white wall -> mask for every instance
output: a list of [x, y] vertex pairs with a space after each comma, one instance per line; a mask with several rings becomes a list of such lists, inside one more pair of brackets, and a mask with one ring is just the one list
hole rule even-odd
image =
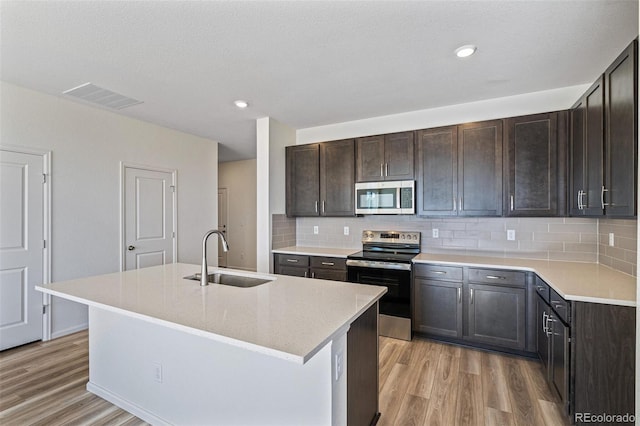
[[257, 228], [257, 272], [270, 272], [272, 268], [271, 241], [271, 220], [272, 214], [281, 214], [285, 212], [285, 146], [296, 144], [296, 131], [292, 128], [281, 123], [269, 117], [256, 120], [257, 136], [256, 140], [257, 146]]
[[589, 84], [563, 88], [475, 102], [416, 111], [309, 128], [297, 130], [297, 144], [301, 144], [381, 134], [451, 125], [484, 120], [517, 116], [566, 109], [570, 107], [588, 88]]
[[227, 205], [227, 237], [230, 247], [227, 257], [227, 267], [255, 271], [256, 265], [256, 160], [248, 160], [219, 163], [219, 188], [226, 188], [228, 200]]
[[[52, 151], [52, 282], [118, 271], [120, 254], [119, 200], [120, 178], [119, 161], [167, 168], [177, 170], [178, 228], [178, 262], [199, 263], [201, 253], [200, 242], [205, 231], [217, 225], [217, 143], [211, 141], [56, 97], [0, 82], [0, 144], [39, 148]], [[87, 327], [86, 307], [54, 298], [52, 306], [52, 336], [55, 337]], [[211, 245], [211, 261], [215, 260], [217, 247]]]

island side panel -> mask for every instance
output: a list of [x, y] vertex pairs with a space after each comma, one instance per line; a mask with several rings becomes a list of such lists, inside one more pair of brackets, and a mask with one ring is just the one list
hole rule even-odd
[[332, 374], [332, 343], [328, 344], [306, 363], [302, 365], [179, 331], [146, 321], [91, 307], [89, 311], [90, 379], [87, 389], [153, 424], [261, 425], [266, 424], [292, 425], [309, 424], [343, 424], [344, 415], [338, 407], [332, 407], [333, 392], [341, 387], [346, 388], [346, 373], [335, 383]]
[[347, 393], [348, 418], [347, 425], [352, 426], [367, 426], [375, 423], [379, 415], [378, 353], [378, 304], [377, 302], [352, 323], [347, 334], [347, 351], [348, 355], [347, 370]]

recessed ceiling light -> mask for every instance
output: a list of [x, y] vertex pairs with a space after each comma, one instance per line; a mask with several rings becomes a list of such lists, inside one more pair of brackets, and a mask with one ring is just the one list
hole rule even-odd
[[456, 56], [460, 58], [464, 58], [468, 57], [472, 55], [476, 52], [477, 48], [476, 46], [472, 45], [465, 45], [456, 49], [455, 52]]
[[248, 103], [246, 101], [242, 100], [236, 100], [234, 103], [236, 106], [237, 107], [242, 109], [248, 107]]

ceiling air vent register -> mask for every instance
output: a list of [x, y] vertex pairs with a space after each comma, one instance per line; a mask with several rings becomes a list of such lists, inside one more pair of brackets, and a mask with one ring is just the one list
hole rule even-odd
[[100, 87], [89, 82], [65, 91], [62, 94], [87, 102], [109, 108], [119, 110], [139, 104], [143, 103], [143, 102]]

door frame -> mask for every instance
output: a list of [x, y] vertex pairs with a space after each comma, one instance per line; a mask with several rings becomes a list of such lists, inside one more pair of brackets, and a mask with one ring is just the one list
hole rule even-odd
[[[226, 227], [224, 230], [225, 237], [229, 242], [229, 224], [228, 226], [229, 218], [229, 190], [227, 186], [223, 187], [218, 187], [218, 195], [222, 191], [224, 191], [225, 203], [224, 202], [225, 209]], [[219, 229], [219, 225], [220, 215], [218, 214], [218, 221], [216, 224], [216, 228]], [[224, 267], [228, 267], [228, 255], [227, 253], [226, 266]], [[220, 209], [220, 205], [218, 202], [218, 213]], [[217, 240], [220, 242], [220, 239]], [[219, 245], [218, 248], [219, 250]]]
[[177, 169], [172, 169], [120, 161], [120, 187], [119, 191], [120, 205], [120, 272], [124, 272], [125, 264], [126, 252], [124, 248], [126, 239], [125, 236], [125, 223], [126, 219], [125, 206], [125, 173], [127, 168], [137, 169], [167, 173], [170, 173], [172, 177], [172, 185], [174, 189], [172, 192], [172, 199], [173, 221], [172, 225], [173, 231], [172, 247], [173, 253], [173, 263], [177, 263], [177, 258], [178, 254], [177, 249], [178, 232], [177, 225]]
[[[0, 150], [22, 154], [35, 155], [42, 158], [44, 179], [43, 188], [43, 236], [45, 240], [43, 247], [43, 271], [42, 284], [48, 284], [51, 282], [52, 258], [52, 233], [51, 226], [52, 222], [51, 199], [51, 195], [52, 151], [44, 149], [5, 144], [0, 144]], [[42, 326], [42, 341], [47, 341], [51, 339], [51, 296], [43, 293], [42, 298], [44, 308]]]

